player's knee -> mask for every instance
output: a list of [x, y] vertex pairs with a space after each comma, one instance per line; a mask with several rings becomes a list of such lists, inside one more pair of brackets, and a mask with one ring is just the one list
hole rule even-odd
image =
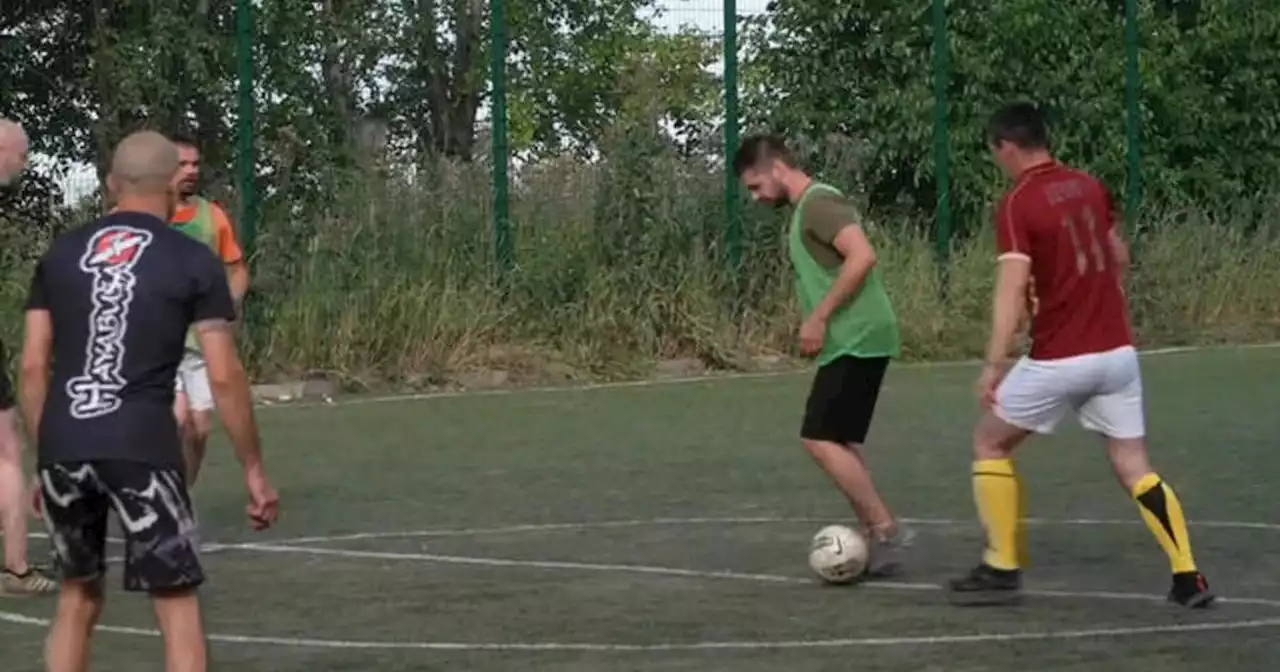
[[192, 439], [200, 444], [206, 443], [212, 433], [213, 427], [213, 418], [212, 414], [206, 411], [201, 411], [192, 413], [190, 422], [191, 434]]
[[21, 447], [20, 440], [12, 416], [12, 411], [1, 411], [0, 416], [0, 459], [20, 460]]
[[0, 437], [0, 467], [12, 467], [21, 469], [22, 463], [22, 459], [21, 452], [16, 441], [7, 442]]
[[1007, 459], [1017, 444], [1001, 433], [990, 431], [990, 428], [981, 423], [974, 431], [972, 442], [974, 460]]
[[7, 516], [15, 516], [20, 514], [23, 510], [22, 502], [25, 496], [25, 474], [20, 456], [14, 455], [12, 456], [0, 456], [0, 510]]
[[803, 439], [803, 445], [807, 453], [816, 460], [820, 461], [825, 461], [830, 458], [832, 454], [844, 450], [840, 444], [830, 441], [811, 439]]
[[71, 617], [84, 620], [92, 620], [101, 609], [105, 599], [105, 593], [102, 577], [81, 581], [64, 581], [61, 587], [59, 598], [59, 613]]

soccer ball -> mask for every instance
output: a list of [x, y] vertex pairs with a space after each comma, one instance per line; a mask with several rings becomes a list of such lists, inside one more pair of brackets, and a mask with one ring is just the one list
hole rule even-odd
[[830, 525], [819, 530], [811, 541], [809, 557], [810, 566], [816, 574], [828, 583], [841, 584], [853, 582], [864, 571], [868, 560], [868, 547], [864, 537], [851, 528], [840, 525]]

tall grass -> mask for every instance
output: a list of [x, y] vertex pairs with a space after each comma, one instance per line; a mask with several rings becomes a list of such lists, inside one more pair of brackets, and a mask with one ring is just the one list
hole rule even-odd
[[[615, 377], [641, 374], [661, 358], [697, 358], [714, 367], [746, 366], [754, 355], [792, 353], [797, 323], [785, 247], [785, 213], [748, 205], [744, 225], [747, 254], [739, 274], [723, 258], [723, 177], [676, 158], [658, 157], [632, 165], [585, 166], [574, 162], [548, 163], [522, 176], [512, 195], [517, 266], [500, 282], [493, 253], [488, 172], [483, 166], [440, 166], [411, 183], [347, 180], [324, 207], [269, 202], [252, 268], [255, 288], [244, 348], [258, 379], [320, 375], [359, 385], [417, 386], [438, 383], [469, 369], [501, 369], [520, 379]], [[1265, 225], [1277, 211], [1152, 207], [1136, 242], [1137, 264], [1129, 287], [1143, 346], [1280, 339], [1280, 228]], [[990, 235], [968, 236], [952, 250], [945, 291], [932, 240], [911, 222], [874, 218], [868, 228], [903, 328], [906, 359], [960, 358], [979, 354], [986, 334], [994, 255]], [[13, 344], [28, 266], [9, 263], [0, 275], [6, 341]], [[970, 230], [989, 230], [986, 222], [970, 222]]]

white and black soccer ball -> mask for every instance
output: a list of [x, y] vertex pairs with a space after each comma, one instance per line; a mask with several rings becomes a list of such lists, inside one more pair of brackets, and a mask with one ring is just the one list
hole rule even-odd
[[868, 546], [864, 537], [849, 527], [841, 525], [830, 525], [819, 530], [810, 542], [809, 563], [814, 572], [826, 582], [836, 584], [850, 583], [863, 573], [868, 561]]

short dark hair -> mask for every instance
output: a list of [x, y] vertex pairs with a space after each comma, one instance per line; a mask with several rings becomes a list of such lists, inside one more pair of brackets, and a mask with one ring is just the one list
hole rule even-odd
[[994, 113], [989, 120], [987, 132], [988, 142], [993, 145], [1008, 141], [1023, 150], [1040, 149], [1049, 149], [1050, 141], [1048, 126], [1044, 114], [1040, 108], [1030, 102], [1016, 102], [1004, 106]]
[[184, 131], [176, 131], [168, 134], [170, 141], [177, 145], [190, 147], [198, 150], [199, 146], [194, 134]]
[[795, 167], [793, 157], [784, 140], [779, 136], [768, 134], [754, 134], [743, 138], [733, 159], [733, 170], [739, 178], [748, 169], [769, 160], [777, 160], [788, 166]]

